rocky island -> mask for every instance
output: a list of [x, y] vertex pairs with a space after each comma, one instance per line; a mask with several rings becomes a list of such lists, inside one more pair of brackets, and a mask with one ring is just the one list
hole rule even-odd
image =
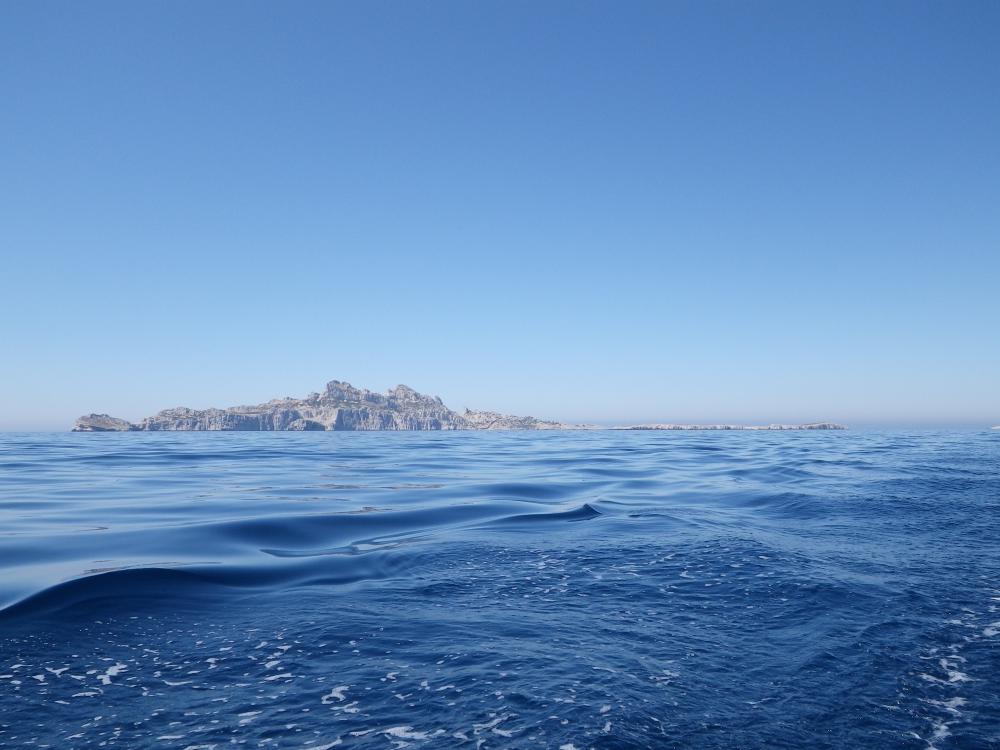
[[[137, 423], [103, 414], [89, 414], [76, 420], [73, 432], [178, 431], [270, 431], [489, 430], [528, 430], [599, 429], [591, 425], [575, 425], [479, 410], [454, 411], [444, 405], [440, 398], [422, 394], [403, 384], [382, 393], [357, 388], [345, 382], [334, 380], [328, 383], [322, 393], [313, 393], [302, 399], [289, 398], [277, 399], [259, 405], [197, 410], [183, 407], [164, 410]], [[680, 425], [654, 424], [612, 428], [628, 430], [846, 429], [830, 422], [805, 425], [742, 426], [738, 425]]]
[[530, 417], [511, 416], [489, 411], [466, 410], [460, 413], [449, 409], [439, 398], [422, 394], [402, 384], [381, 394], [335, 380], [328, 383], [322, 393], [314, 393], [302, 399], [286, 398], [273, 400], [260, 405], [198, 410], [182, 407], [167, 409], [136, 423], [102, 414], [91, 414], [77, 419], [73, 432], [158, 431], [313, 431], [434, 430], [565, 429], [579, 427]]
[[834, 423], [821, 422], [819, 423], [794, 424], [745, 425], [733, 424], [645, 424], [622, 427], [616, 427], [610, 429], [633, 430], [689, 430], [712, 431], [740, 430], [759, 431], [808, 430], [847, 430], [846, 426]]

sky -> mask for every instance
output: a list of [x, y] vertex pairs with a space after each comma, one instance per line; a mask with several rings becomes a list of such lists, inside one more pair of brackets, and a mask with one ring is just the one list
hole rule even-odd
[[252, 2], [5, 0], [0, 18], [0, 430], [65, 430], [81, 413], [102, 412], [135, 420], [169, 406], [226, 406], [308, 394], [334, 378], [379, 391], [403, 382], [448, 404], [574, 421], [839, 421], [851, 424], [1000, 424], [1000, 2], [984, 1], [526, 2]]

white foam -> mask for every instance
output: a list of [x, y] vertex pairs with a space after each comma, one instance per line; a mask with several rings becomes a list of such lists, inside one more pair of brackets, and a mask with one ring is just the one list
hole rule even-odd
[[338, 701], [344, 701], [346, 692], [349, 688], [349, 686], [339, 686], [334, 688], [326, 695], [322, 697], [321, 702], [324, 704], [329, 704], [335, 699]]
[[961, 661], [966, 661], [960, 657], [951, 657], [951, 659], [943, 658], [939, 660], [939, 664], [946, 674], [949, 683], [963, 682], [972, 680], [969, 676], [956, 668], [952, 661], [956, 660]]
[[934, 700], [926, 699], [925, 702], [933, 705], [938, 706], [955, 715], [962, 713], [958, 710], [967, 703], [966, 699], [960, 696], [956, 696], [946, 700]]
[[503, 737], [510, 737], [513, 732], [500, 728], [499, 725], [511, 718], [510, 714], [505, 713], [494, 717], [491, 721], [483, 723], [475, 724], [473, 726], [474, 733], [477, 735], [486, 730]]
[[940, 722], [934, 725], [932, 734], [928, 742], [929, 748], [927, 749], [936, 748], [936, 742], [947, 738], [951, 734], [948, 722]]
[[111, 685], [111, 678], [117, 676], [122, 672], [127, 671], [128, 668], [126, 664], [118, 662], [113, 666], [107, 669], [104, 674], [98, 676], [99, 681], [105, 685]]
[[445, 732], [441, 729], [431, 733], [414, 730], [412, 726], [406, 725], [402, 726], [393, 727], [381, 730], [381, 733], [394, 737], [405, 739], [425, 740], [434, 737], [439, 736]]

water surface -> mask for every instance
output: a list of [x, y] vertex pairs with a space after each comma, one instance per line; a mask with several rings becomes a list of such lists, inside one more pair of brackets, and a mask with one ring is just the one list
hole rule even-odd
[[5, 434], [0, 443], [0, 747], [120, 748], [523, 748], [1000, 748], [1000, 432], [849, 432], [263, 433]]

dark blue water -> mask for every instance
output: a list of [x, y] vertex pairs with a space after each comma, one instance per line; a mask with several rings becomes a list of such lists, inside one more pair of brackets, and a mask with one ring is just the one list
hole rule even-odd
[[0, 748], [319, 748], [1000, 748], [1000, 432], [850, 432], [819, 433], [285, 433], [0, 435]]

